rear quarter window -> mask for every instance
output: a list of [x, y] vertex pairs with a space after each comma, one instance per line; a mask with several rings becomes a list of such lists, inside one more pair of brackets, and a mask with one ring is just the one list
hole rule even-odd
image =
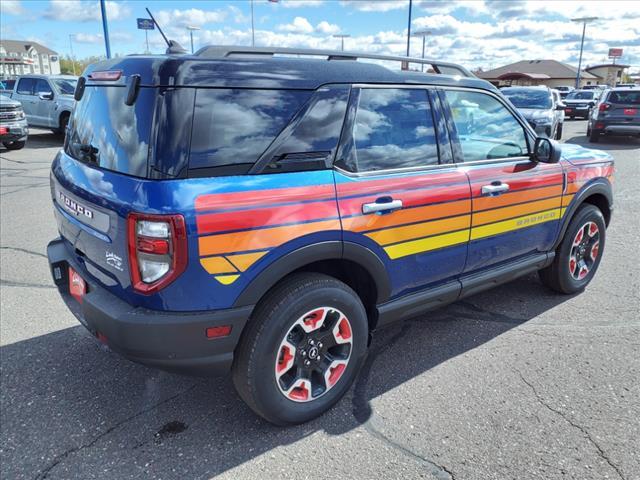
[[196, 93], [189, 164], [190, 173], [195, 175], [206, 174], [226, 169], [235, 173], [245, 173], [261, 155], [311, 96], [312, 92], [301, 90], [216, 89], [199, 89]]

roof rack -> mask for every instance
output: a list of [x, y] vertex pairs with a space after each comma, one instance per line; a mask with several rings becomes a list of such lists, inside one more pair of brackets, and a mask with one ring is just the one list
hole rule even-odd
[[346, 60], [355, 61], [359, 59], [369, 59], [385, 61], [391, 61], [429, 65], [436, 73], [448, 75], [460, 75], [466, 77], [476, 77], [470, 71], [458, 64], [436, 60], [411, 57], [387, 55], [329, 50], [270, 47], [215, 46], [208, 46], [200, 49], [193, 55], [207, 58], [226, 57], [272, 57], [276, 55], [310, 56], [317, 57], [327, 57], [327, 61]]

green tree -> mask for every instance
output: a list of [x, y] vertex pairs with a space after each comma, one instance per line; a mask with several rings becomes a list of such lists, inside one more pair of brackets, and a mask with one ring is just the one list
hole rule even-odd
[[75, 65], [75, 74], [80, 76], [88, 65], [95, 63], [104, 59], [104, 57], [98, 56], [93, 56], [82, 59], [78, 59], [72, 60], [69, 55], [60, 57], [60, 66], [61, 74], [74, 75], [74, 63]]

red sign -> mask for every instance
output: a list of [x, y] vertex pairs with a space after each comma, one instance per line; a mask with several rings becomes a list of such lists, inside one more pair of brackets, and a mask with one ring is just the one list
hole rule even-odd
[[608, 57], [611, 58], [618, 58], [622, 57], [623, 53], [623, 49], [621, 48], [610, 48], [609, 50]]

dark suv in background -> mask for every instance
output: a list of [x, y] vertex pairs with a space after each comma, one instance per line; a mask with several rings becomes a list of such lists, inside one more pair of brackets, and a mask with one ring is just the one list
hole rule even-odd
[[564, 98], [565, 108], [565, 115], [572, 119], [579, 117], [585, 119], [589, 118], [592, 109], [597, 102], [603, 90], [599, 89], [582, 90], [575, 90], [570, 93]]
[[605, 91], [589, 117], [587, 129], [587, 134], [590, 142], [597, 143], [602, 135], [627, 135], [640, 137], [640, 87], [621, 87]]

